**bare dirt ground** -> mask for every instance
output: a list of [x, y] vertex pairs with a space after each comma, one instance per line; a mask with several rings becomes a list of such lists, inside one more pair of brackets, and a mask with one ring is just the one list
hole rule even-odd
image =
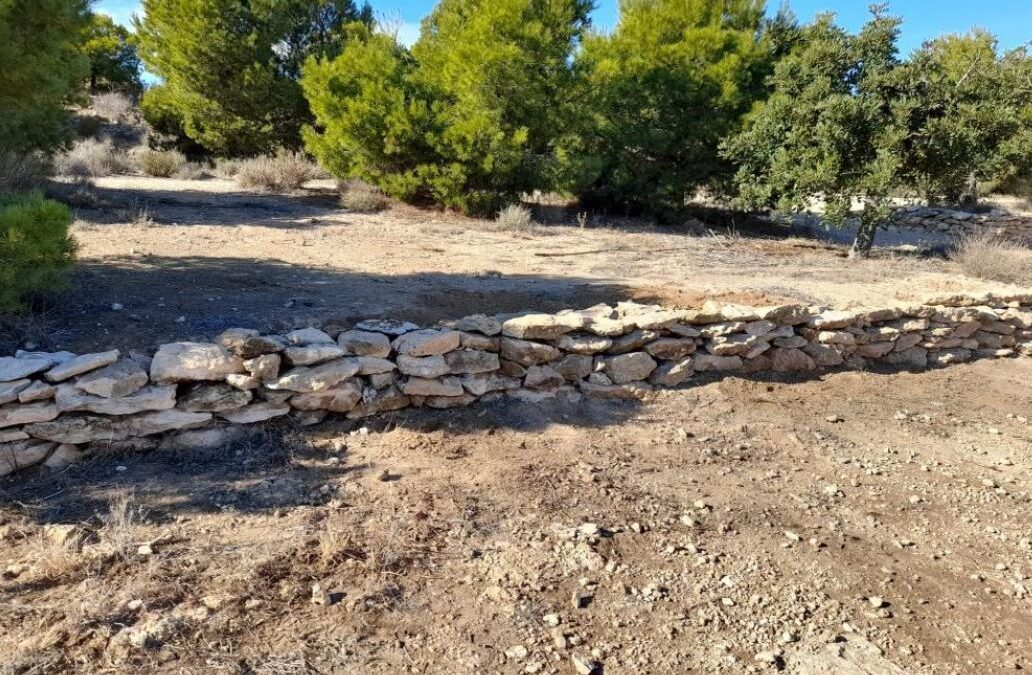
[[915, 300], [943, 291], [988, 289], [982, 281], [962, 278], [952, 262], [910, 251], [882, 250], [866, 262], [846, 262], [844, 247], [793, 237], [774, 228], [703, 233], [639, 223], [593, 222], [581, 229], [574, 223], [539, 226], [531, 235], [502, 231], [492, 223], [444, 213], [400, 207], [378, 214], [354, 214], [340, 209], [328, 182], [316, 183], [303, 195], [279, 196], [243, 191], [227, 180], [185, 181], [135, 177], [99, 178], [94, 201], [79, 207], [73, 233], [81, 248], [71, 287], [29, 331], [40, 345], [79, 351], [97, 347], [146, 348], [171, 339], [211, 338], [227, 327], [275, 328], [389, 316], [425, 323], [481, 311], [558, 310], [632, 298], [690, 307], [711, 296], [755, 303], [785, 299], [847, 307], [860, 304], [881, 305], [888, 299]]
[[986, 361], [920, 374], [838, 373], [807, 381], [730, 378], [705, 381], [642, 404], [588, 403], [546, 406], [507, 402], [446, 413], [410, 413], [375, 421], [365, 433], [339, 422], [304, 431], [280, 428], [211, 454], [112, 454], [7, 489], [0, 515], [0, 673], [718, 673], [782, 671], [797, 673], [997, 673], [1032, 667], [1032, 630], [1029, 626], [1032, 550], [1030, 362]]

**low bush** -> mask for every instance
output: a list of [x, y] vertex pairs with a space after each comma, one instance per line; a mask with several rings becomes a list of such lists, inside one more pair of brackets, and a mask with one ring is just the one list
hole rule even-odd
[[159, 150], [145, 149], [138, 152], [136, 159], [139, 168], [145, 173], [150, 176], [166, 178], [173, 176], [187, 164], [187, 158], [181, 153], [174, 150]]
[[234, 179], [240, 171], [242, 160], [225, 158], [220, 158], [215, 160], [214, 171], [214, 175], [219, 178], [228, 179]]
[[1032, 250], [1007, 241], [992, 233], [986, 232], [967, 237], [958, 242], [950, 254], [951, 259], [958, 264], [963, 273], [970, 277], [1021, 285], [1032, 283]]
[[96, 178], [128, 172], [131, 168], [130, 160], [126, 154], [115, 147], [109, 139], [99, 140], [92, 138], [86, 138], [79, 141], [69, 150], [57, 156], [55, 164], [58, 175]]
[[263, 156], [241, 161], [237, 167], [236, 180], [242, 187], [255, 188], [276, 192], [289, 192], [298, 190], [307, 182], [325, 175], [318, 166], [302, 153], [292, 152], [282, 150], [273, 156]]
[[28, 294], [59, 288], [64, 282], [62, 273], [71, 264], [76, 246], [67, 233], [72, 217], [69, 208], [63, 204], [44, 198], [41, 193], [35, 192], [26, 196], [0, 198], [0, 311], [11, 311], [21, 309]]
[[197, 180], [209, 177], [210, 173], [210, 169], [208, 165], [202, 162], [188, 162], [174, 173], [174, 178], [182, 180]]
[[113, 123], [133, 121], [136, 117], [135, 108], [131, 99], [123, 93], [115, 92], [97, 94], [92, 99], [91, 108], [95, 114]]
[[46, 180], [52, 169], [50, 162], [44, 155], [33, 153], [25, 154], [0, 152], [0, 195], [31, 190], [40, 187]]
[[341, 185], [341, 206], [352, 212], [367, 213], [380, 211], [388, 207], [388, 200], [382, 191], [375, 187], [360, 181], [350, 181]]
[[502, 229], [522, 234], [531, 233], [534, 229], [535, 224], [532, 218], [531, 211], [526, 207], [518, 204], [514, 204], [503, 209], [498, 214], [495, 222]]

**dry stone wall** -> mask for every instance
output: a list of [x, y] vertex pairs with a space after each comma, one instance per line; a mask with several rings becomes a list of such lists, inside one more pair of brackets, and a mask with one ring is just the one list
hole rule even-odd
[[960, 237], [987, 232], [1017, 241], [1032, 242], [1032, 217], [1008, 213], [998, 210], [981, 213], [977, 213], [939, 207], [911, 206], [898, 209], [893, 215], [892, 227], [917, 229]]
[[657, 389], [684, 385], [699, 373], [807, 373], [827, 368], [859, 369], [875, 364], [914, 369], [953, 364], [980, 357], [1032, 356], [1032, 292], [1025, 294], [939, 297], [917, 305], [845, 311], [799, 305], [761, 307], [708, 303], [701, 309], [670, 309], [627, 302], [553, 314], [475, 315], [427, 328], [392, 320], [368, 320], [335, 335], [311, 327], [276, 336], [247, 329], [227, 330], [212, 343], [181, 342], [162, 345], [153, 356], [134, 353], [124, 357], [116, 350], [90, 354], [23, 352], [0, 358], [0, 476], [36, 465], [61, 468], [97, 446], [162, 436], [167, 440], [190, 436], [198, 442], [219, 442], [218, 430], [290, 416], [299, 424], [315, 424], [332, 412], [354, 419], [409, 407], [452, 408], [506, 395], [530, 401], [583, 396], [611, 399], [642, 399]]

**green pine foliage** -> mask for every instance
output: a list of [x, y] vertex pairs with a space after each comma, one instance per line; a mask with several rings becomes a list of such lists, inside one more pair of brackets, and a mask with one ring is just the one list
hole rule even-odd
[[307, 147], [329, 171], [342, 178], [358, 178], [376, 185], [390, 195], [404, 200], [429, 202], [469, 212], [489, 213], [518, 199], [522, 193], [554, 186], [564, 160], [558, 142], [577, 113], [572, 55], [588, 22], [589, 0], [443, 0], [425, 20], [420, 39], [409, 52], [390, 36], [360, 30], [337, 59], [312, 60], [305, 70], [303, 84], [317, 122], [306, 136]]
[[649, 212], [662, 215], [678, 211], [697, 187], [716, 184], [732, 174], [731, 164], [716, 153], [721, 139], [739, 128], [742, 116], [764, 95], [763, 83], [774, 55], [792, 39], [795, 23], [783, 13], [771, 21], [765, 20], [763, 0], [622, 0], [620, 21], [613, 34], [588, 36], [577, 64], [584, 77], [584, 128], [574, 149], [582, 195], [590, 205], [631, 212]]
[[22, 197], [0, 198], [0, 311], [11, 311], [21, 309], [28, 294], [60, 287], [63, 283], [62, 273], [72, 262], [75, 246], [68, 234], [68, 228], [72, 220], [71, 213], [67, 206], [44, 198], [38, 192]]
[[70, 139], [69, 113], [66, 106], [77, 95], [79, 87], [87, 76], [88, 64], [78, 48], [77, 41], [88, 21], [87, 0], [0, 0], [0, 154], [24, 154], [38, 150], [51, 151]]
[[80, 49], [89, 62], [89, 87], [90, 93], [114, 91], [135, 94], [142, 90], [140, 75], [141, 63], [133, 37], [127, 29], [115, 23], [109, 16], [102, 14], [93, 14], [85, 31]]
[[312, 119], [298, 81], [302, 64], [310, 57], [333, 57], [341, 52], [346, 32], [340, 29], [352, 21], [372, 22], [370, 7], [357, 8], [353, 0], [282, 0], [277, 2], [240, 0], [142, 0], [143, 18], [137, 26], [141, 55], [147, 68], [164, 80], [160, 105], [150, 102], [144, 104], [144, 115], [160, 109], [161, 117], [147, 119], [167, 128], [171, 119], [179, 119], [185, 135], [213, 153], [225, 156], [249, 156], [270, 152], [279, 147], [299, 148], [301, 127]]

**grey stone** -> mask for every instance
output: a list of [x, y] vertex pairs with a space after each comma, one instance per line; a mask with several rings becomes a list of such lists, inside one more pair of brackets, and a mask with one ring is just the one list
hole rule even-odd
[[727, 356], [742, 355], [746, 354], [754, 348], [760, 340], [754, 336], [746, 334], [732, 334], [716, 336], [706, 342], [705, 346], [707, 351], [712, 354], [719, 356]]
[[928, 354], [927, 350], [917, 347], [912, 347], [905, 350], [888, 354], [883, 360], [889, 364], [906, 368], [922, 369], [927, 367], [928, 359]]
[[460, 379], [465, 390], [474, 395], [481, 396], [489, 392], [502, 390], [519, 388], [521, 384], [519, 379], [511, 377], [507, 377], [498, 373], [481, 373], [466, 375]]
[[0, 382], [9, 382], [21, 380], [42, 372], [54, 366], [56, 362], [49, 358], [35, 357], [16, 358], [12, 357], [0, 357]]
[[46, 459], [44, 465], [52, 470], [59, 470], [71, 465], [81, 460], [85, 455], [75, 444], [64, 443], [56, 446]]
[[565, 385], [565, 378], [555, 369], [549, 366], [532, 366], [527, 369], [527, 374], [524, 382], [524, 386], [534, 389], [552, 389]]
[[664, 387], [673, 387], [681, 384], [691, 378], [694, 373], [694, 360], [690, 356], [676, 361], [670, 361], [661, 363], [653, 373], [649, 376], [649, 382], [654, 385]]
[[449, 367], [443, 356], [439, 355], [427, 357], [414, 357], [403, 355], [399, 355], [396, 360], [397, 366], [401, 373], [408, 375], [425, 378], [433, 378], [448, 374], [451, 372]]
[[496, 353], [472, 350], [458, 350], [445, 354], [444, 359], [451, 373], [458, 374], [468, 374], [488, 372], [498, 370], [500, 366], [499, 357]]
[[578, 381], [590, 375], [593, 369], [593, 360], [590, 355], [580, 354], [568, 354], [554, 365], [556, 371], [566, 380], [571, 381]]
[[807, 343], [802, 349], [807, 355], [811, 357], [817, 366], [824, 367], [835, 367], [841, 365], [844, 361], [842, 354], [834, 348], [829, 346], [816, 343]]
[[661, 335], [658, 331], [640, 330], [636, 330], [628, 334], [613, 340], [612, 345], [608, 351], [612, 354], [622, 354], [634, 351], [640, 349], [647, 343], [659, 338]]
[[192, 412], [223, 412], [238, 409], [248, 404], [253, 399], [253, 394], [249, 391], [239, 389], [227, 384], [206, 385], [192, 385], [184, 394], [179, 397], [178, 405], [181, 409]]
[[550, 345], [510, 338], [501, 338], [501, 357], [525, 367], [543, 364], [557, 359], [561, 354], [559, 350]]
[[694, 361], [694, 369], [699, 372], [716, 371], [737, 371], [743, 369], [743, 362], [740, 356], [719, 356], [703, 353], [695, 354]]
[[203, 429], [188, 430], [172, 434], [162, 439], [159, 447], [166, 450], [212, 450], [225, 448], [242, 439], [248, 432], [242, 427], [234, 425]]
[[130, 395], [138, 391], [148, 383], [149, 379], [148, 374], [136, 362], [129, 360], [122, 360], [87, 374], [76, 381], [73, 385], [78, 389], [92, 395], [108, 398], [118, 398]]
[[447, 409], [459, 407], [464, 407], [470, 405], [476, 401], [478, 397], [464, 392], [461, 396], [432, 396], [425, 399], [423, 403], [426, 407], [437, 409]]
[[265, 421], [288, 414], [291, 406], [266, 402], [258, 402], [236, 410], [219, 413], [219, 417], [233, 424], [252, 424]]
[[418, 357], [441, 355], [459, 348], [461, 341], [460, 333], [456, 331], [444, 331], [429, 329], [425, 329], [407, 333], [395, 339], [392, 345], [399, 355]]
[[367, 320], [357, 323], [356, 328], [361, 331], [376, 332], [392, 336], [399, 336], [420, 329], [417, 325], [410, 322], [390, 319], [380, 319], [376, 320]]
[[109, 398], [83, 393], [71, 384], [63, 384], [57, 387], [55, 401], [57, 408], [62, 412], [90, 412], [98, 414], [118, 416], [132, 415], [148, 411], [167, 410], [176, 406], [176, 389], [174, 385], [145, 387], [127, 396], [116, 398]]
[[804, 337], [797, 335], [793, 335], [788, 337], [779, 337], [774, 339], [773, 342], [774, 346], [778, 347], [791, 349], [794, 348], [801, 348], [809, 344], [809, 341]]
[[19, 400], [20, 394], [32, 385], [34, 381], [27, 379], [7, 382], [0, 382], [0, 405], [13, 402]]
[[393, 385], [397, 380], [397, 375], [393, 372], [388, 373], [382, 373], [370, 375], [368, 376], [369, 384], [376, 389], [381, 389]]
[[618, 385], [646, 379], [657, 367], [656, 361], [650, 356], [643, 352], [634, 352], [626, 354], [610, 357], [605, 360], [605, 373]]
[[772, 361], [772, 369], [776, 372], [786, 373], [797, 372], [808, 372], [816, 369], [816, 364], [810, 356], [802, 350], [796, 349], [775, 348], [771, 350], [770, 357]]
[[500, 349], [500, 340], [495, 337], [489, 337], [466, 332], [462, 332], [460, 339], [460, 348], [467, 349], [492, 352], [497, 353]]
[[488, 336], [493, 336], [499, 334], [502, 330], [502, 324], [497, 319], [481, 314], [476, 314], [465, 317], [454, 322], [452, 327], [457, 330], [462, 331], [478, 333]]
[[347, 354], [357, 356], [363, 356], [385, 358], [389, 356], [392, 350], [390, 340], [387, 336], [381, 333], [352, 330], [339, 334], [338, 339], [338, 346]]
[[588, 397], [601, 399], [632, 400], [640, 400], [647, 397], [653, 390], [647, 383], [612, 384], [608, 385], [602, 384], [596, 384], [588, 381], [580, 383], [579, 387], [581, 392]]
[[564, 335], [557, 340], [555, 344], [562, 351], [573, 354], [590, 355], [598, 354], [607, 351], [612, 347], [613, 343], [612, 339], [607, 337], [590, 335]]
[[528, 340], [540, 339], [545, 340], [555, 339], [570, 332], [583, 328], [585, 324], [585, 318], [576, 313], [562, 314], [539, 314], [529, 314], [508, 319], [502, 325], [502, 334], [507, 337]]
[[232, 355], [227, 349], [218, 345], [205, 343], [178, 342], [162, 345], [152, 360], [150, 376], [153, 382], [212, 381], [224, 380], [228, 375], [244, 372], [242, 358]]
[[411, 377], [406, 381], [402, 383], [401, 389], [404, 394], [411, 396], [460, 396], [465, 393], [460, 379], [456, 377], [448, 377], [437, 379]]
[[253, 390], [258, 388], [262, 383], [260, 379], [254, 375], [234, 374], [226, 375], [226, 382], [236, 388], [243, 390]]
[[47, 402], [25, 404], [13, 404], [0, 407], [0, 428], [10, 427], [39, 422], [45, 422], [55, 419], [60, 412], [57, 406]]
[[327, 362], [345, 356], [345, 352], [334, 343], [313, 344], [306, 346], [296, 346], [288, 347], [284, 350], [283, 355], [287, 363], [297, 366], [309, 366]]
[[358, 356], [359, 370], [358, 374], [364, 376], [382, 374], [392, 372], [398, 368], [395, 363], [387, 359], [370, 356]]
[[286, 340], [290, 345], [303, 346], [326, 344], [333, 344], [336, 342], [328, 334], [321, 330], [309, 327], [291, 331], [285, 335]]
[[693, 339], [681, 338], [662, 338], [653, 342], [646, 344], [644, 348], [647, 353], [657, 359], [673, 361], [682, 359], [696, 351], [696, 344]]
[[358, 382], [351, 380], [339, 385], [335, 388], [316, 393], [302, 394], [295, 395], [290, 401], [291, 406], [302, 411], [308, 411], [323, 410], [341, 413], [347, 413], [354, 409], [362, 399], [363, 393], [363, 388]]
[[67, 415], [53, 420], [28, 425], [25, 430], [33, 437], [60, 443], [82, 444], [98, 441], [115, 442], [137, 437], [153, 435], [175, 430], [195, 428], [205, 425], [213, 419], [210, 413], [192, 413], [173, 409], [125, 417], [110, 417], [94, 415]]
[[0, 443], [9, 443], [15, 441], [27, 440], [30, 436], [20, 429], [2, 429], [0, 432]]
[[807, 323], [810, 327], [821, 330], [834, 330], [856, 325], [859, 317], [857, 313], [853, 312], [829, 310], [813, 315], [808, 319]]
[[58, 364], [44, 374], [45, 379], [52, 383], [61, 382], [72, 377], [98, 369], [111, 364], [118, 360], [120, 354], [117, 349], [108, 352], [80, 355]]
[[36, 465], [43, 461], [55, 446], [53, 442], [34, 440], [27, 440], [11, 443], [0, 443], [0, 477], [5, 476], [15, 471]]
[[230, 350], [235, 351], [239, 350], [247, 339], [260, 336], [259, 331], [251, 329], [239, 328], [231, 328], [219, 334], [216, 338], [216, 343]]
[[274, 379], [278, 377], [282, 363], [282, 357], [277, 353], [263, 355], [244, 361], [243, 366], [245, 370], [260, 381], [266, 381]]
[[252, 359], [264, 355], [282, 352], [286, 347], [286, 341], [278, 336], [264, 336], [256, 335], [245, 339], [237, 346], [231, 349], [232, 353], [244, 359]]
[[354, 409], [347, 413], [348, 419], [357, 419], [384, 412], [406, 408], [410, 403], [410, 397], [404, 394], [395, 385], [384, 389], [364, 388], [362, 400]]
[[279, 378], [266, 383], [266, 387], [273, 390], [285, 390], [300, 393], [314, 393], [335, 387], [339, 383], [356, 375], [359, 370], [359, 361], [355, 358], [344, 358], [316, 366], [303, 366], [297, 367], [283, 374]]

